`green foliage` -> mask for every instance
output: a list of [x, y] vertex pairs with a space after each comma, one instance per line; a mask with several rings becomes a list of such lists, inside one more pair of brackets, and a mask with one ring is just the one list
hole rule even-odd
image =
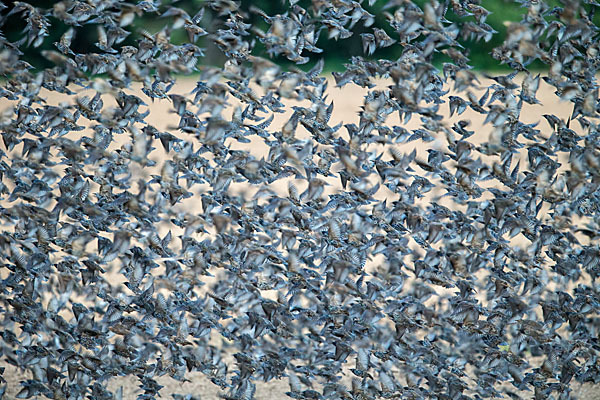
[[[352, 56], [361, 56], [375, 60], [380, 59], [396, 59], [402, 54], [403, 46], [397, 43], [387, 48], [377, 50], [373, 55], [366, 57], [362, 49], [361, 33], [372, 33], [374, 28], [384, 29], [392, 38], [398, 39], [386, 20], [386, 6], [388, 0], [374, 2], [373, 6], [363, 5], [365, 9], [376, 17], [372, 26], [364, 27], [360, 22], [352, 28], [353, 35], [347, 39], [337, 41], [329, 38], [327, 31], [322, 30], [317, 46], [324, 50], [321, 54], [309, 53], [311, 60], [303, 69], [310, 66], [320, 58], [325, 58], [328, 71], [342, 71]], [[527, 11], [517, 0], [482, 0], [481, 5], [491, 12], [485, 21], [498, 33], [488, 42], [471, 42], [459, 37], [459, 42], [465, 47], [465, 51], [470, 60], [470, 65], [479, 70], [490, 70], [506, 68], [490, 55], [493, 49], [502, 44], [502, 38], [506, 37], [507, 24], [521, 20]], [[270, 27], [251, 7], [256, 7], [264, 11], [269, 15], [284, 14], [289, 6], [288, 1], [258, 0], [241, 0], [241, 9], [246, 21], [254, 26], [265, 31]], [[42, 55], [41, 50], [55, 50], [55, 44], [69, 27], [51, 16], [52, 24], [48, 38], [40, 48], [28, 48], [23, 58], [34, 66], [40, 68], [52, 66]], [[135, 23], [125, 28], [132, 33], [121, 45], [133, 45], [141, 30], [156, 33], [170, 22], [167, 18], [145, 14], [143, 18], [136, 18]], [[85, 24], [76, 28], [76, 33], [71, 48], [77, 53], [94, 49], [99, 35], [94, 24]], [[206, 49], [206, 56], [201, 62], [205, 64], [219, 65], [226, 59], [210, 42], [209, 38], [201, 37], [197, 44]], [[20, 39], [25, 25], [22, 19], [9, 17], [5, 25], [4, 34], [8, 40], [14, 42]], [[182, 0], [174, 3], [193, 16], [202, 6], [203, 0]], [[208, 8], [201, 24], [211, 33], [224, 26], [215, 26], [211, 13]], [[177, 45], [187, 40], [186, 32], [182, 28], [172, 32], [172, 39]], [[460, 17], [453, 14], [451, 5], [447, 16], [450, 21], [457, 23], [474, 20], [474, 16]], [[267, 57], [266, 50], [260, 42], [256, 41], [253, 54]], [[450, 59], [438, 52], [434, 58], [434, 63], [439, 66]], [[36, 1], [35, 6], [42, 8], [52, 9], [53, 1]], [[297, 4], [311, 12], [311, 0], [301, 0]], [[290, 62], [282, 58], [274, 60], [286, 67], [291, 67]], [[547, 3], [552, 7], [560, 5], [559, 0], [548, 0]], [[422, 8], [430, 0], [417, 0], [416, 3]], [[532, 68], [544, 68], [543, 63], [533, 63]], [[10, 8], [3, 12], [9, 13]]]

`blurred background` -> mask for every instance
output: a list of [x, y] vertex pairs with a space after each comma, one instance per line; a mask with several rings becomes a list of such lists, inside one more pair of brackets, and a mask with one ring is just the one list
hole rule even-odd
[[[377, 1], [371, 7], [366, 0], [362, 6], [376, 17], [372, 26], [366, 28], [359, 23], [352, 29], [353, 35], [349, 38], [337, 41], [329, 39], [326, 30], [322, 31], [317, 45], [324, 50], [322, 54], [307, 53], [311, 60], [305, 67], [309, 68], [322, 56], [325, 60], [325, 67], [328, 72], [344, 70], [344, 63], [349, 62], [351, 56], [362, 56], [369, 59], [395, 59], [401, 54], [402, 46], [398, 44], [379, 50], [367, 58], [362, 49], [361, 33], [372, 33], [374, 28], [384, 29], [391, 37], [396, 38], [386, 19], [386, 10], [389, 0]], [[493, 29], [500, 32], [488, 42], [472, 42], [460, 38], [459, 42], [466, 48], [465, 53], [471, 60], [470, 65], [479, 70], [497, 70], [509, 67], [502, 66], [489, 55], [492, 49], [500, 45], [506, 31], [508, 23], [520, 21], [527, 10], [518, 1], [508, 0], [482, 0], [481, 5], [491, 12], [486, 21]], [[23, 59], [37, 68], [51, 67], [51, 63], [41, 55], [41, 50], [56, 49], [54, 44], [70, 27], [50, 15], [51, 26], [49, 35], [40, 48], [30, 47], [24, 50]], [[284, 14], [289, 6], [289, 0], [241, 0], [241, 9], [247, 22], [266, 31], [269, 25], [257, 14], [249, 11], [251, 6], [257, 7], [263, 10], [269, 15]], [[141, 31], [145, 30], [152, 34], [159, 31], [170, 22], [170, 17], [162, 17], [158, 14], [146, 13], [140, 18], [136, 18], [133, 24], [125, 27], [131, 33], [124, 42], [115, 47], [134, 44]], [[76, 52], [103, 52], [94, 45], [98, 39], [97, 25], [88, 23], [77, 27], [71, 48]], [[207, 36], [199, 38], [196, 44], [204, 50], [205, 56], [199, 64], [210, 65], [222, 65], [225, 59], [219, 50], [213, 45]], [[4, 37], [12, 43], [22, 38], [25, 21], [18, 14], [9, 16], [3, 28]], [[205, 2], [201, 0], [185, 0], [172, 2], [163, 1], [161, 9], [165, 9], [170, 5], [183, 9], [192, 17], [200, 10]], [[212, 14], [208, 6], [200, 25], [209, 32], [214, 32], [222, 27], [223, 21]], [[175, 45], [188, 41], [185, 30], [181, 28], [172, 32], [172, 40]], [[52, 10], [55, 1], [27, 1], [31, 5]], [[253, 55], [267, 57], [264, 46], [257, 40]], [[460, 18], [453, 14], [450, 7], [447, 18], [451, 21], [467, 21], [475, 17]], [[438, 65], [451, 60], [439, 52], [434, 59], [434, 63]], [[312, 0], [299, 0], [297, 4], [310, 11]], [[282, 57], [274, 60], [284, 66], [291, 63]], [[544, 64], [539, 63], [530, 65], [531, 69], [544, 69]], [[547, 3], [552, 7], [559, 4], [559, 0], [548, 0]], [[1, 15], [7, 15], [13, 6], [11, 2]], [[415, 3], [422, 7], [428, 0], [416, 0]]]

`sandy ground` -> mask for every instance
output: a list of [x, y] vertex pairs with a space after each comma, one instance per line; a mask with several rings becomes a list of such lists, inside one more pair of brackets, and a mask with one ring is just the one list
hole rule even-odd
[[[527, 123], [540, 122], [538, 127], [549, 136], [550, 129], [542, 114], [553, 114], [566, 120], [572, 111], [572, 105], [558, 100], [551, 88], [542, 82], [537, 96], [543, 105], [524, 105], [520, 120]], [[366, 91], [354, 84], [350, 84], [341, 89], [335, 88], [332, 80], [328, 89], [329, 101], [334, 101], [334, 109], [330, 125], [340, 123], [359, 123], [358, 113]], [[163, 398], [171, 398], [171, 393], [192, 394], [203, 399], [219, 399], [219, 389], [200, 373], [191, 373], [186, 376], [191, 382], [180, 383], [167, 376], [159, 378], [158, 382], [165, 387], [160, 392]], [[149, 103], [150, 114], [145, 120], [160, 130], [169, 130], [175, 134], [173, 127], [178, 124], [178, 116], [171, 112], [171, 103], [167, 100], [151, 102], [144, 94], [139, 93], [140, 97]], [[483, 126], [483, 118], [480, 114], [467, 110], [463, 115], [445, 119], [449, 127], [460, 119], [468, 119], [472, 121], [471, 130], [475, 130], [476, 134], [472, 139], [476, 143], [489, 138], [490, 126]], [[256, 399], [283, 399], [288, 397], [284, 393], [289, 390], [287, 379], [267, 383], [257, 382]], [[134, 399], [140, 393], [136, 378], [126, 377], [112, 379], [109, 383], [109, 388], [114, 391], [123, 388], [123, 399]], [[0, 365], [7, 367], [3, 377], [9, 382], [5, 398], [13, 399], [19, 390], [19, 382], [29, 378], [1, 360]], [[445, 148], [445, 137], [439, 137], [433, 142], [425, 145], [421, 142], [414, 142], [399, 147], [404, 151], [411, 151], [415, 146], [420, 157], [425, 159], [427, 148]], [[188, 95], [195, 86], [195, 80], [181, 80], [170, 93]], [[390, 125], [401, 125], [409, 129], [418, 128], [419, 121], [417, 115], [407, 124], [401, 124], [396, 113], [387, 120]], [[266, 156], [266, 146], [257, 140], [245, 146], [257, 157]], [[600, 399], [600, 388], [584, 387], [586, 393], [576, 390], [584, 399]], [[279, 129], [287, 120], [291, 113], [287, 111], [276, 116], [270, 129]], [[185, 207], [192, 211], [199, 208], [197, 197], [186, 200]], [[62, 96], [48, 95], [47, 99], [48, 103], [55, 104], [69, 99]], [[287, 185], [281, 183], [272, 189], [280, 193], [287, 192]], [[440, 107], [444, 115], [448, 116], [448, 105], [444, 104]], [[378, 87], [384, 88], [391, 82], [381, 82]], [[0, 102], [0, 111], [7, 106], [6, 102]], [[299, 135], [306, 135], [307, 131], [302, 132], [303, 128], [299, 127]], [[162, 156], [158, 153], [154, 157], [159, 163]], [[392, 195], [381, 190], [380, 196]], [[285, 106], [298, 104], [289, 101]], [[578, 124], [573, 124], [572, 128], [579, 129]], [[341, 128], [340, 132], [345, 135], [345, 129]], [[298, 186], [299, 190], [303, 191], [304, 187]], [[161, 147], [157, 141], [155, 147]], [[114, 275], [112, 278], [123, 279]], [[251, 190], [245, 187], [240, 190]]]

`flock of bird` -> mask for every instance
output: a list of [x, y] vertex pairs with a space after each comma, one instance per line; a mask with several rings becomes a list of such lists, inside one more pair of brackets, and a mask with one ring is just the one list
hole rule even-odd
[[[600, 206], [600, 141], [597, 71], [600, 66], [600, 39], [595, 0], [520, 0], [522, 20], [508, 23], [503, 43], [489, 55], [515, 72], [490, 76], [491, 86], [469, 66], [468, 45], [499, 35], [485, 20], [489, 13], [477, 0], [391, 0], [381, 7], [387, 26], [374, 28], [373, 0], [287, 1], [284, 13], [271, 16], [254, 6], [244, 9], [234, 0], [203, 0], [192, 13], [168, 1], [62, 0], [45, 10], [23, 1], [0, 6], [0, 26], [17, 17], [27, 24], [17, 42], [0, 35], [1, 94], [5, 107], [0, 117], [3, 149], [0, 153], [0, 354], [3, 362], [23, 371], [16, 398], [119, 400], [123, 393], [109, 391], [106, 384], [116, 377], [136, 376], [141, 400], [160, 396], [159, 376], [185, 382], [190, 371], [200, 371], [218, 386], [224, 399], [254, 399], [257, 381], [285, 380], [291, 399], [398, 399], [574, 398], [573, 384], [600, 381]], [[360, 29], [363, 48], [334, 78], [339, 88], [352, 84], [369, 89], [356, 121], [333, 125], [320, 39], [344, 41]], [[147, 103], [167, 98], [180, 124], [164, 131], [148, 123]], [[551, 85], [571, 115], [566, 119], [544, 113], [536, 94], [541, 83]], [[97, 28], [97, 42], [84, 53], [75, 52], [71, 42], [84, 25]], [[215, 46], [227, 59], [221, 67], [203, 65], [203, 42]], [[194, 75], [198, 82], [189, 97], [170, 93], [179, 76]], [[450, 124], [446, 111], [456, 118], [468, 110], [485, 117], [484, 131], [475, 132], [466, 118]], [[39, 50], [53, 67], [38, 70], [23, 59], [24, 48]], [[530, 104], [540, 111], [540, 123], [522, 123], [521, 110]], [[68, 28], [53, 48], [43, 47], [58, 21]], [[164, 27], [153, 34], [140, 28], [141, 16], [164, 22]], [[393, 46], [399, 49], [397, 60], [373, 59], [378, 49]], [[442, 140], [444, 147], [430, 146], [425, 157], [404, 148]], [[45, 100], [52, 91], [70, 99], [55, 107]], [[274, 115], [289, 112], [289, 120], [276, 129], [272, 125]], [[264, 158], [252, 154], [256, 140], [269, 148]], [[282, 59], [299, 65], [317, 61], [309, 71], [277, 62]], [[231, 189], [240, 183], [256, 189], [252, 195]], [[547, 68], [538, 74], [529, 70], [534, 60]], [[183, 30], [185, 39], [178, 45], [170, 36]], [[281, 182], [289, 183], [285, 195], [273, 188]], [[180, 394], [173, 398], [194, 399], [199, 394]], [[419, 128], [406, 128], [411, 116]], [[382, 79], [390, 86], [375, 89]], [[394, 114], [403, 122], [389, 123]]]

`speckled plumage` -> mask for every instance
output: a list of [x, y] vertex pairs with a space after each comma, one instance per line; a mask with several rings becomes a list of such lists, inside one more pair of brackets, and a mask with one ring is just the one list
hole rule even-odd
[[[485, 23], [488, 12], [476, 1], [389, 2], [384, 8], [385, 30], [375, 26], [370, 1], [313, 1], [308, 8], [289, 0], [285, 14], [271, 16], [253, 6], [248, 11], [265, 21], [267, 30], [248, 24], [249, 16], [232, 0], [208, 0], [191, 13], [164, 2], [57, 1], [51, 10], [16, 1], [0, 18], [23, 18], [28, 26], [15, 44], [0, 35], [1, 96], [10, 104], [0, 117], [4, 148], [0, 153], [0, 259], [1, 353], [4, 361], [28, 373], [16, 398], [119, 399], [123, 393], [107, 391], [106, 382], [116, 376], [137, 376], [142, 399], [158, 398], [161, 386], [155, 379], [166, 375], [184, 383], [190, 371], [200, 371], [222, 389], [222, 398], [250, 400], [256, 396], [256, 382], [281, 379], [289, 383], [288, 397], [299, 399], [474, 399], [499, 397], [572, 399], [580, 383], [599, 383], [599, 247], [600, 153], [598, 138], [598, 28], [594, 23], [595, 1], [565, 1], [553, 8], [541, 1], [523, 1], [523, 21], [508, 24], [504, 42], [491, 56], [515, 72], [485, 76], [472, 72], [463, 42], [487, 40], [498, 33]], [[321, 59], [320, 32], [343, 43], [357, 25], [367, 30], [361, 36], [364, 55], [355, 55], [333, 78], [339, 89], [351, 83], [370, 89], [356, 119], [334, 125], [323, 60], [306, 72], [275, 63], [276, 56], [300, 65]], [[567, 120], [546, 114], [540, 123], [524, 123], [522, 109], [541, 103], [536, 97], [540, 84], [551, 85], [572, 114]], [[55, 18], [70, 26], [51, 50], [41, 51], [53, 66], [40, 72], [23, 61], [20, 49], [41, 47]], [[149, 123], [148, 103], [169, 100], [179, 123], [163, 131]], [[85, 53], [74, 52], [71, 41], [83, 24], [96, 26], [99, 41]], [[221, 68], [203, 65], [202, 37], [218, 48], [227, 59]], [[186, 96], [171, 92], [179, 75], [197, 74], [197, 85]], [[164, 27], [152, 34], [133, 24], [144, 13], [164, 20]], [[484, 115], [484, 133], [470, 130], [470, 121], [458, 118], [468, 110]], [[379, 48], [402, 46], [397, 60], [370, 58]], [[49, 90], [69, 99], [55, 106], [43, 97]], [[546, 64], [548, 72], [527, 70], [534, 59]], [[176, 45], [170, 35], [184, 28], [186, 40]], [[281, 127], [273, 126], [274, 115], [290, 111]], [[449, 59], [438, 69], [432, 59], [439, 52]], [[404, 150], [421, 142], [428, 146], [427, 152]], [[267, 149], [263, 157], [255, 153], [256, 142]], [[410, 119], [419, 120], [417, 129], [407, 127]], [[194, 394], [177, 394], [173, 398], [192, 399]], [[122, 44], [132, 34], [135, 46]], [[267, 54], [257, 54], [259, 41]]]

